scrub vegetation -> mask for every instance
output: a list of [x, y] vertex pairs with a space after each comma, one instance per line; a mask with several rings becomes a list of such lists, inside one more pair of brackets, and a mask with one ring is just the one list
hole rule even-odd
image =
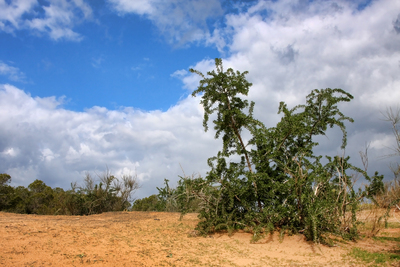
[[129, 208], [132, 195], [139, 187], [137, 177], [133, 176], [124, 176], [119, 179], [107, 171], [100, 178], [100, 182], [96, 184], [94, 178], [89, 174], [87, 174], [84, 181], [85, 185], [82, 187], [77, 186], [76, 183], [72, 184], [70, 190], [65, 191], [61, 188], [52, 188], [48, 186], [41, 180], [35, 180], [26, 188], [22, 186], [14, 187], [10, 186], [11, 176], [7, 174], [0, 174], [0, 211], [28, 214], [53, 215], [88, 215], [111, 211], [121, 211]]

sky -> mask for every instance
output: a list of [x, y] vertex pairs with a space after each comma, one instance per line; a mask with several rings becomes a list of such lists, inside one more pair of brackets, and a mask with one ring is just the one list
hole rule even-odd
[[0, 0], [0, 173], [10, 173], [13, 186], [27, 186], [37, 178], [50, 186], [69, 189], [72, 181], [82, 185], [86, 172], [97, 178], [107, 169], [115, 175], [136, 175], [142, 186], [135, 194], [136, 199], [158, 193], [156, 187], [162, 187], [165, 178], [174, 186], [179, 176], [206, 175], [208, 170], [207, 159], [217, 154], [222, 142], [214, 139], [212, 127], [205, 133], [202, 125], [203, 113], [199, 97], [193, 98], [190, 93], [198, 87], [199, 77], [189, 72], [190, 67], [205, 73], [214, 68], [214, 58], [222, 58], [225, 68], [249, 72], [247, 79], [253, 84], [247, 98], [256, 102], [255, 116], [268, 127], [274, 127], [281, 117], [277, 113], [280, 101], [285, 101], [290, 108], [303, 103], [312, 89], [340, 88], [355, 96], [352, 102], [339, 105], [340, 109], [356, 121], [347, 124], [348, 145], [345, 151], [340, 150], [341, 131], [337, 129], [328, 130], [326, 137], [317, 137], [320, 145], [315, 152], [324, 155], [349, 155], [354, 165], [363, 168], [359, 153], [368, 146], [369, 165], [367, 170], [371, 175], [377, 170], [391, 180], [390, 164], [399, 162], [399, 157], [385, 157], [393, 153], [395, 142], [390, 123], [384, 120], [383, 113], [389, 108], [399, 109], [400, 91], [400, 0], [313, 1], [301, 0], [254, 1], [200, 0]]

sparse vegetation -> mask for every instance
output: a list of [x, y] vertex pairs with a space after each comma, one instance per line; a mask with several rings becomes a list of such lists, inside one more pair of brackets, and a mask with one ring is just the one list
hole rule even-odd
[[87, 174], [82, 188], [73, 183], [70, 190], [65, 191], [61, 188], [55, 188], [53, 189], [40, 180], [36, 180], [30, 184], [27, 188], [21, 186], [14, 188], [6, 184], [11, 181], [11, 177], [7, 174], [0, 174], [0, 211], [30, 214], [53, 215], [85, 215], [96, 214], [109, 211], [121, 211], [130, 207], [133, 193], [140, 187], [136, 176], [125, 175], [119, 179], [113, 175], [107, 170], [101, 177], [98, 185], [89, 173]]
[[145, 198], [136, 200], [133, 204], [131, 210], [138, 211], [155, 211], [178, 212], [185, 214], [189, 212], [198, 212], [200, 208], [201, 201], [194, 196], [193, 192], [199, 192], [203, 189], [203, 185], [207, 183], [203, 178], [199, 177], [188, 177], [184, 176], [179, 178], [180, 179], [176, 188], [171, 188], [169, 185], [169, 180], [165, 179], [164, 182], [166, 187], [160, 188], [157, 187], [159, 194], [150, 196]]
[[[393, 174], [394, 178], [392, 181], [386, 182], [383, 189], [374, 199], [374, 204], [382, 208], [387, 208], [396, 207], [400, 200], [400, 182], [398, 179], [400, 175], [400, 165], [397, 161], [397, 163], [390, 166], [390, 168]], [[400, 157], [400, 131], [399, 127], [400, 119], [400, 108], [395, 111], [391, 108], [389, 108], [384, 115], [386, 121], [388, 121], [391, 125], [396, 144], [393, 149], [392, 147], [393, 153], [385, 156], [390, 157]]]
[[[393, 173], [394, 178], [392, 181], [388, 181], [384, 183], [375, 184], [371, 183], [371, 188], [375, 188], [375, 194], [369, 198], [368, 202], [362, 204], [362, 208], [365, 219], [364, 222], [370, 230], [369, 235], [374, 236], [379, 233], [379, 231], [385, 227], [389, 227], [387, 220], [390, 212], [396, 221], [400, 224], [400, 208], [398, 203], [400, 202], [400, 181], [398, 180], [400, 172], [400, 166], [398, 162], [396, 164], [389, 166]], [[400, 156], [400, 134], [399, 130], [400, 114], [400, 110], [395, 111], [391, 108], [389, 108], [384, 115], [386, 121], [390, 122], [396, 143], [395, 147], [391, 149], [395, 152], [385, 157], [396, 157]], [[368, 166], [367, 147], [364, 153], [360, 152], [365, 168]]]

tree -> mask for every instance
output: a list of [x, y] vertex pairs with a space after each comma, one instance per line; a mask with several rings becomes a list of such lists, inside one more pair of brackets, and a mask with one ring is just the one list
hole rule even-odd
[[[200, 222], [196, 227], [201, 233], [206, 234], [223, 228], [231, 232], [236, 229], [243, 229], [253, 232], [256, 240], [265, 233], [278, 228], [282, 231], [301, 232], [315, 242], [328, 242], [330, 233], [353, 239], [357, 237], [357, 228], [356, 211], [359, 201], [373, 191], [376, 186], [383, 177], [376, 175], [370, 178], [366, 172], [349, 164], [349, 157], [339, 156], [332, 157], [326, 156], [327, 163], [323, 164], [321, 155], [313, 155], [316, 145], [315, 136], [324, 135], [328, 129], [337, 126], [342, 130], [343, 136], [341, 146], [343, 150], [347, 144], [347, 136], [344, 121], [354, 122], [342, 113], [337, 106], [342, 102], [350, 102], [353, 96], [341, 89], [315, 89], [307, 96], [305, 104], [289, 109], [285, 103], [281, 101], [278, 113], [284, 115], [276, 127], [266, 128], [263, 123], [253, 118], [254, 103], [243, 99], [248, 93], [251, 84], [245, 78], [246, 72], [241, 73], [230, 69], [224, 72], [221, 59], [215, 59], [216, 71], [207, 72], [207, 77], [200, 72], [192, 69], [190, 71], [203, 77], [198, 88], [193, 92], [193, 96], [201, 94], [201, 103], [204, 108], [203, 126], [207, 132], [209, 118], [216, 112], [213, 122], [217, 139], [222, 135], [223, 148], [217, 155], [208, 160], [211, 169], [200, 189], [190, 191], [200, 202]], [[354, 191], [355, 178], [349, 172], [360, 172], [373, 186], [364, 190]], [[252, 137], [247, 144], [243, 141], [243, 129]], [[349, 221], [346, 211], [351, 213]]]
[[[247, 100], [243, 100], [241, 96], [247, 96], [249, 89], [252, 84], [247, 81], [245, 76], [248, 72], [241, 73], [230, 68], [225, 73], [223, 70], [222, 59], [215, 59], [216, 73], [214, 70], [207, 73], [211, 78], [206, 77], [200, 72], [190, 68], [190, 72], [198, 74], [203, 78], [200, 82], [199, 88], [192, 93], [193, 97], [203, 92], [201, 103], [204, 108], [204, 116], [203, 125], [206, 132], [208, 129], [208, 121], [211, 114], [217, 112], [217, 119], [213, 121], [216, 132], [215, 137], [216, 139], [223, 133], [223, 148], [216, 158], [212, 158], [208, 163], [212, 166], [211, 161], [216, 160], [218, 165], [223, 168], [226, 163], [223, 158], [236, 154], [243, 157], [239, 168], [244, 169], [244, 161], [249, 172], [253, 175], [253, 169], [251, 161], [242, 136], [242, 130], [246, 129], [250, 130], [261, 123], [253, 118], [254, 101], [249, 104]], [[256, 182], [253, 180], [253, 191], [257, 197], [257, 189]], [[258, 199], [258, 208], [262, 211], [261, 201]], [[243, 110], [248, 109], [247, 113]]]
[[39, 214], [43, 215], [48, 214], [52, 214], [52, 208], [51, 208], [53, 200], [54, 200], [53, 189], [45, 184], [42, 180], [36, 180], [29, 185], [28, 184], [28, 188], [30, 192], [30, 196], [28, 200], [27, 209], [28, 207], [28, 213]]
[[11, 180], [11, 176], [7, 174], [3, 173], [5, 174], [0, 174], [0, 211], [2, 210], [6, 210], [10, 208], [11, 202], [10, 196], [12, 195], [13, 191], [13, 187], [9, 186], [8, 184], [9, 184]]
[[162, 202], [160, 200], [156, 194], [140, 199], [135, 200], [132, 206], [131, 210], [134, 211], [165, 211], [165, 207], [162, 206]]
[[86, 175], [85, 182], [85, 187], [79, 188], [78, 192], [84, 196], [81, 200], [85, 214], [94, 214], [109, 211], [120, 211], [130, 208], [130, 202], [132, 199], [132, 195], [140, 186], [137, 179], [137, 176], [123, 175], [121, 179], [119, 179], [110, 173], [108, 169], [100, 178], [100, 183], [96, 185], [93, 178], [88, 174]]
[[4, 174], [0, 174], [0, 187], [1, 187], [5, 186], [10, 183], [11, 179], [11, 176], [7, 174], [3, 173]]

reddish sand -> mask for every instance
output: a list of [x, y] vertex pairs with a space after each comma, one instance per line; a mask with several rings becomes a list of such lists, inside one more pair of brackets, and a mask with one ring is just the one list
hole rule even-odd
[[[106, 266], [366, 266], [348, 254], [353, 247], [358, 247], [371, 251], [393, 250], [397, 243], [375, 241], [369, 238], [365, 238], [357, 242], [338, 243], [336, 247], [329, 247], [306, 242], [303, 235], [287, 236], [280, 242], [277, 234], [271, 235], [261, 240], [256, 244], [251, 244], [251, 234], [241, 232], [230, 236], [222, 233], [206, 237], [193, 237], [193, 230], [198, 221], [196, 214], [187, 214], [180, 222], [178, 213], [136, 212], [122, 212], [88, 216], [50, 216], [22, 215], [0, 212], [0, 266], [79, 266], [83, 265]], [[386, 230], [386, 235], [400, 236], [400, 228]], [[379, 234], [385, 234], [382, 230]]]

